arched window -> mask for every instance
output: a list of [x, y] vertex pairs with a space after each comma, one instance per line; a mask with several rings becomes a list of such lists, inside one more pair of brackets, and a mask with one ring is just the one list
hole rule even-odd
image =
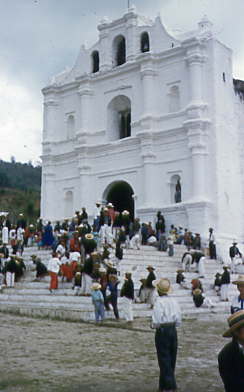
[[150, 50], [150, 45], [149, 34], [147, 32], [143, 32], [145, 33], [142, 33], [141, 38], [141, 51], [142, 53], [147, 52], [151, 51]]
[[174, 175], [171, 177], [170, 184], [171, 202], [172, 203], [178, 203], [182, 202], [182, 192], [181, 177], [178, 175]]
[[91, 56], [92, 60], [92, 73], [95, 73], [99, 71], [99, 63], [100, 61], [99, 56], [99, 52], [95, 50], [92, 54]]
[[73, 191], [69, 191], [71, 190], [65, 192], [65, 196], [64, 211], [64, 217], [66, 218], [70, 218], [72, 217], [74, 212], [73, 209]]
[[125, 138], [131, 136], [131, 102], [129, 98], [125, 96], [121, 95], [116, 97], [109, 103], [108, 108], [108, 123], [107, 127], [108, 137], [109, 140], [116, 140]]
[[170, 89], [168, 96], [169, 96], [169, 111], [170, 113], [174, 112], [178, 112], [180, 109], [180, 94], [179, 87], [177, 86], [172, 86]]
[[69, 139], [69, 140], [74, 138], [75, 134], [75, 119], [74, 115], [69, 115], [67, 119], [67, 139]]
[[124, 36], [120, 35], [121, 36], [117, 36], [114, 40], [113, 47], [113, 65], [115, 66], [119, 66], [125, 63], [126, 61], [126, 41]]

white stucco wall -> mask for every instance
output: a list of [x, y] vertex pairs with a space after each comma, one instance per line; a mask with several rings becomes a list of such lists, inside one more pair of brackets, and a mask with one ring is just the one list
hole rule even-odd
[[[110, 23], [105, 21], [99, 25], [99, 40], [90, 48], [81, 47], [74, 68], [54, 78], [51, 85], [43, 89], [44, 103], [42, 218], [56, 220], [65, 218], [68, 210], [64, 196], [73, 192], [73, 212], [85, 205], [92, 216], [95, 202], [102, 199], [108, 186], [115, 181], [127, 181], [134, 190], [136, 213], [144, 220], [153, 220], [158, 209], [164, 212], [168, 226], [173, 223], [205, 234], [209, 226], [214, 226], [220, 238], [228, 238], [234, 233], [239, 237], [244, 234], [240, 210], [242, 205], [244, 158], [238, 148], [243, 142], [243, 105], [238, 102], [233, 90], [231, 59], [231, 51], [215, 39], [211, 30], [211, 24], [206, 21], [194, 32], [177, 39], [169, 36], [158, 17], [155, 21], [147, 21], [137, 16], [133, 9], [120, 19]], [[108, 109], [110, 102], [118, 96], [125, 96], [131, 101], [131, 137], [118, 141], [113, 134], [113, 120]], [[127, 62], [119, 67], [113, 67], [113, 39], [121, 33], [126, 37]], [[175, 205], [172, 201], [170, 178], [179, 174], [182, 184], [182, 203]], [[150, 53], [140, 53], [140, 36], [146, 30], [150, 35]], [[96, 49], [100, 54], [100, 71], [91, 75], [91, 53]], [[67, 141], [67, 119], [70, 114], [75, 117], [75, 138]], [[179, 98], [176, 104], [170, 102], [172, 87], [179, 90]], [[226, 82], [222, 82], [225, 71]]]

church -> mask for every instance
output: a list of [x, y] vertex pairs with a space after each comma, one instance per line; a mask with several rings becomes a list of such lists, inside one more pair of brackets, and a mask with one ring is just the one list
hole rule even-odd
[[214, 227], [219, 240], [227, 241], [244, 238], [243, 200], [244, 188], [244, 82], [232, 78], [232, 51], [215, 36], [212, 23], [204, 16], [196, 26], [196, 30], [175, 36], [166, 31], [159, 15], [154, 20], [138, 15], [133, 5], [120, 19], [110, 21], [105, 17], [98, 26], [98, 40], [91, 48], [81, 46], [74, 66], [53, 77], [49, 85], [42, 90], [44, 98], [44, 118], [43, 131], [41, 217], [53, 221], [70, 218], [85, 205], [92, 220], [96, 201], [113, 203], [117, 211], [128, 209], [132, 215], [140, 218], [142, 222], [154, 221], [158, 209], [165, 215], [167, 226], [174, 224], [206, 235], [210, 226]]

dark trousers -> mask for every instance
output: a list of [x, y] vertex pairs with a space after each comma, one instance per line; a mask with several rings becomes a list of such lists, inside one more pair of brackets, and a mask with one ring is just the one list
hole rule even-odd
[[109, 311], [110, 310], [108, 302], [106, 295], [106, 288], [105, 290], [101, 290], [104, 300], [104, 305], [107, 311]]
[[217, 258], [216, 253], [216, 245], [212, 242], [214, 241], [210, 241], [209, 244], [209, 251], [210, 259], [215, 259]]
[[170, 390], [175, 390], [177, 389], [175, 377], [174, 371], [175, 372], [177, 353], [177, 332], [175, 326], [166, 326], [156, 330], [155, 339], [155, 343], [157, 352], [158, 362], [160, 370], [159, 387], [159, 391]]
[[119, 314], [118, 310], [117, 301], [118, 300], [117, 296], [110, 296], [109, 298], [109, 302], [110, 302], [113, 308], [113, 311], [116, 319], [119, 319]]

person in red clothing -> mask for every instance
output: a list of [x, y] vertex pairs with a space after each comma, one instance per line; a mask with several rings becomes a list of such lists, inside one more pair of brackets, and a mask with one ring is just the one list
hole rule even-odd
[[74, 232], [72, 238], [70, 240], [70, 252], [80, 252], [81, 245], [80, 244], [79, 238], [79, 234], [78, 232]]
[[54, 290], [57, 290], [58, 288], [58, 275], [61, 263], [58, 257], [56, 252], [53, 252], [52, 257], [49, 261], [48, 264], [48, 270], [50, 277], [50, 287], [49, 289], [52, 294], [53, 289]]

